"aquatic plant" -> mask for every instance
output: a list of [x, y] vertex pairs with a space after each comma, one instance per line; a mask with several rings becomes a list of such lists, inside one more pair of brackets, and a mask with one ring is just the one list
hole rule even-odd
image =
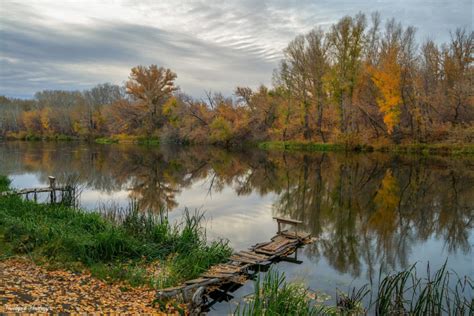
[[431, 275], [429, 263], [427, 266], [427, 273], [426, 277], [417, 276], [416, 265], [411, 266], [409, 269], [395, 273], [387, 275], [380, 279], [376, 298], [373, 304], [373, 308], [376, 315], [407, 315], [472, 315], [474, 312], [473, 284], [471, 279], [467, 276], [461, 278], [456, 273], [447, 271], [447, 262], [445, 262], [442, 267]]
[[240, 303], [234, 313], [247, 316], [254, 315], [364, 315], [369, 312], [378, 315], [474, 315], [473, 281], [468, 277], [460, 277], [456, 274], [447, 270], [445, 264], [432, 275], [428, 264], [426, 277], [417, 276], [416, 264], [405, 270], [384, 276], [380, 273], [379, 281], [373, 302], [368, 301], [364, 308], [365, 297], [371, 292], [367, 285], [358, 288], [353, 288], [347, 293], [338, 293], [336, 299], [336, 306], [324, 306], [316, 303], [312, 298], [311, 291], [300, 284], [287, 282], [284, 274], [271, 269], [262, 279], [259, 275], [254, 285], [254, 291], [246, 301]]
[[254, 284], [254, 291], [245, 301], [238, 305], [235, 314], [245, 316], [270, 315], [299, 315], [303, 316], [310, 315], [319, 315], [330, 309], [322, 306], [317, 306], [312, 298], [312, 293], [301, 284], [297, 283], [287, 283], [285, 274], [271, 269], [264, 275], [263, 280], [259, 275]]

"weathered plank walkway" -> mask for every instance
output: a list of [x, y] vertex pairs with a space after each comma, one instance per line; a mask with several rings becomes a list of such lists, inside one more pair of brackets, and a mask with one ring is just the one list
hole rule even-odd
[[[173, 297], [178, 295], [182, 296], [184, 300], [194, 305], [198, 305], [201, 301], [204, 294], [220, 288], [224, 285], [230, 283], [243, 284], [250, 276], [249, 270], [255, 270], [259, 266], [269, 266], [273, 261], [281, 260], [294, 253], [300, 246], [310, 243], [314, 241], [309, 234], [296, 231], [281, 230], [281, 224], [287, 224], [295, 226], [302, 223], [299, 221], [274, 217], [278, 223], [278, 232], [270, 241], [259, 243], [251, 247], [247, 250], [240, 251], [235, 253], [230, 257], [228, 262], [213, 266], [199, 277], [195, 279], [186, 281], [181, 285], [174, 287], [162, 289], [157, 292], [157, 298], [162, 299]], [[298, 262], [294, 258], [289, 261]]]

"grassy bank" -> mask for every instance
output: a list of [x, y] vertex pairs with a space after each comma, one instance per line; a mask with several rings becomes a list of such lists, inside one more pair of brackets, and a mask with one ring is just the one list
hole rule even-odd
[[433, 154], [456, 155], [474, 155], [474, 144], [422, 144], [418, 143], [408, 144], [373, 145], [363, 144], [359, 144], [347, 146], [343, 144], [325, 143], [316, 143], [300, 141], [270, 141], [256, 144], [259, 148], [267, 150], [303, 151], [323, 152], [334, 151], [367, 152], [389, 152], [396, 153], [419, 154], [426, 155]]
[[119, 134], [121, 135], [112, 135], [114, 136], [96, 138], [94, 142], [101, 144], [126, 143], [138, 144], [149, 145], [160, 145], [160, 140], [156, 137], [138, 136]]
[[372, 300], [368, 299], [371, 290], [366, 286], [358, 289], [354, 289], [348, 293], [338, 293], [336, 300], [336, 306], [327, 306], [312, 292], [299, 283], [290, 283], [286, 281], [285, 275], [271, 270], [263, 278], [259, 278], [255, 281], [253, 293], [237, 307], [235, 314], [246, 316], [269, 315], [366, 315], [367, 313], [379, 315], [472, 315], [474, 311], [473, 284], [469, 277], [460, 277], [454, 273], [448, 272], [445, 264], [432, 275], [428, 269], [426, 277], [420, 277], [417, 273], [415, 265], [408, 269], [379, 278], [378, 291], [372, 295]]
[[[226, 241], [220, 240], [208, 243], [202, 224], [202, 214], [185, 212], [180, 225], [173, 225], [164, 217], [139, 213], [137, 205], [131, 205], [123, 217], [118, 220], [107, 218], [97, 212], [84, 212], [67, 206], [43, 204], [25, 201], [16, 196], [0, 197], [0, 246], [1, 258], [16, 255], [27, 255], [39, 263], [54, 267], [71, 269], [75, 271], [88, 270], [96, 277], [112, 281], [124, 281], [133, 286], [146, 285], [156, 288], [171, 286], [188, 279], [196, 277], [212, 265], [226, 260], [232, 252]], [[0, 176], [0, 190], [8, 190], [8, 179]]]
[[38, 134], [22, 132], [17, 133], [8, 133], [7, 135], [3, 136], [0, 135], [0, 140], [11, 140], [34, 141], [78, 141], [93, 142], [101, 144], [126, 143], [130, 143], [150, 145], [158, 145], [160, 142], [158, 137], [140, 136], [121, 134], [109, 136], [97, 136], [89, 135], [77, 136], [73, 136], [61, 134]]
[[308, 151], [323, 151], [321, 152], [330, 151], [345, 151], [345, 146], [337, 144], [321, 143], [302, 142], [296, 141], [270, 141], [258, 143], [258, 147], [262, 149], [273, 150], [280, 150], [297, 151], [301, 150]]

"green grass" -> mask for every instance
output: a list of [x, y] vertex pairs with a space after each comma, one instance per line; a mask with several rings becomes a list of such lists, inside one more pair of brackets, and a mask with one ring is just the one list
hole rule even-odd
[[[134, 285], [141, 284], [148, 284], [156, 287], [171, 286], [187, 279], [196, 277], [212, 265], [226, 260], [233, 251], [223, 239], [208, 243], [202, 224], [202, 214], [185, 211], [182, 222], [178, 224], [170, 224], [166, 217], [146, 214], [140, 212], [137, 205], [131, 204], [122, 220], [116, 221], [106, 218], [97, 212], [84, 212], [67, 206], [43, 204], [25, 201], [16, 196], [0, 197], [0, 241], [3, 245], [0, 249], [8, 249], [13, 254], [19, 255], [26, 254], [40, 262], [44, 262], [54, 267], [63, 267], [71, 269], [89, 269], [95, 276], [109, 280], [124, 280]], [[4, 190], [8, 188], [8, 179], [0, 177], [0, 189]], [[159, 267], [158, 275], [146, 272], [154, 267]]]
[[338, 151], [369, 152], [377, 151], [384, 152], [402, 153], [428, 155], [438, 154], [451, 155], [474, 155], [474, 144], [420, 144], [422, 143], [405, 144], [395, 145], [397, 144], [379, 145], [358, 144], [348, 147], [343, 144], [329, 143], [315, 143], [303, 141], [268, 141], [258, 143], [257, 146], [262, 149], [271, 150], [298, 151], [313, 151], [317, 152]]
[[126, 143], [131, 143], [143, 145], [157, 145], [161, 144], [159, 138], [155, 137], [138, 136], [128, 135], [113, 135], [115, 136], [107, 137], [103, 137], [97, 138], [96, 137], [95, 142], [99, 144], [103, 144]]
[[294, 141], [269, 141], [267, 142], [262, 142], [258, 144], [258, 147], [262, 149], [277, 150], [286, 150], [290, 151], [294, 150], [315, 151], [339, 151], [344, 150], [344, 146], [339, 144], [319, 143], [304, 142]]
[[146, 145], [159, 145], [160, 143], [160, 142], [159, 138], [155, 137], [138, 137], [136, 141], [137, 144]]
[[108, 137], [100, 137], [95, 139], [95, 142], [99, 144], [112, 144], [120, 142], [118, 141], [120, 140]]
[[0, 192], [7, 191], [9, 189], [10, 181], [8, 177], [0, 175]]

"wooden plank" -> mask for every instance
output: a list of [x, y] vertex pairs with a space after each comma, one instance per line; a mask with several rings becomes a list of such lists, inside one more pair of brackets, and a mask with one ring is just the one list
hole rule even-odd
[[180, 293], [181, 292], [187, 291], [194, 288], [207, 285], [214, 284], [220, 282], [220, 278], [211, 278], [201, 283], [197, 283], [186, 286], [181, 286], [166, 288], [158, 291], [157, 294], [158, 297], [171, 297], [176, 295]]
[[297, 238], [302, 239], [306, 239], [310, 237], [311, 236], [309, 233], [297, 232], [293, 232], [286, 230], [279, 233], [283, 236], [295, 239]]
[[241, 252], [235, 254], [234, 255], [246, 258], [257, 261], [263, 260], [266, 258], [257, 257], [256, 255], [252, 255]]
[[242, 251], [236, 254], [237, 255], [245, 257], [259, 261], [266, 261], [268, 260], [268, 256], [266, 255], [258, 254], [254, 252], [253, 252]]
[[275, 252], [271, 251], [269, 251], [263, 250], [259, 248], [259, 249], [254, 250], [259, 253], [270, 255], [271, 255], [275, 256], [276, 254]]
[[165, 288], [159, 291], [164, 292], [171, 292], [178, 291], [185, 288], [183, 287], [185, 286], [182, 285], [178, 286]]
[[295, 225], [303, 223], [302, 221], [291, 219], [279, 217], [274, 216], [273, 219], [277, 220], [277, 222], [283, 222], [281, 223], [291, 224]]
[[188, 285], [193, 284], [200, 283], [205, 281], [209, 279], [206, 278], [199, 278], [195, 279], [189, 280], [185, 282], [184, 283]]
[[244, 263], [253, 264], [257, 264], [257, 261], [254, 260], [246, 257], [236, 256], [232, 256], [228, 259], [235, 261], [241, 262]]
[[271, 251], [275, 252], [289, 244], [293, 242], [291, 239], [286, 239], [286, 238], [282, 240], [276, 240], [269, 244], [259, 248], [259, 250]]
[[207, 272], [210, 273], [229, 273], [231, 274], [240, 273], [241, 269], [241, 267], [239, 266], [223, 264], [219, 264], [210, 268]]
[[251, 248], [252, 250], [257, 248], [268, 244], [272, 242], [271, 241], [267, 241], [267, 242], [258, 243], [252, 246]]
[[255, 252], [270, 255], [274, 256], [273, 257], [272, 259], [288, 252], [293, 251], [296, 249], [299, 243], [298, 239], [293, 239], [293, 242], [292, 242], [281, 247], [277, 249], [272, 250], [259, 248], [255, 250]]
[[242, 253], [254, 256], [263, 258], [263, 259], [267, 258], [267, 256], [259, 254], [254, 253], [256, 252], [246, 251], [240, 251], [240, 253]]
[[235, 274], [217, 273], [205, 273], [201, 275], [202, 277], [209, 278], [227, 279], [233, 276], [235, 276]]

